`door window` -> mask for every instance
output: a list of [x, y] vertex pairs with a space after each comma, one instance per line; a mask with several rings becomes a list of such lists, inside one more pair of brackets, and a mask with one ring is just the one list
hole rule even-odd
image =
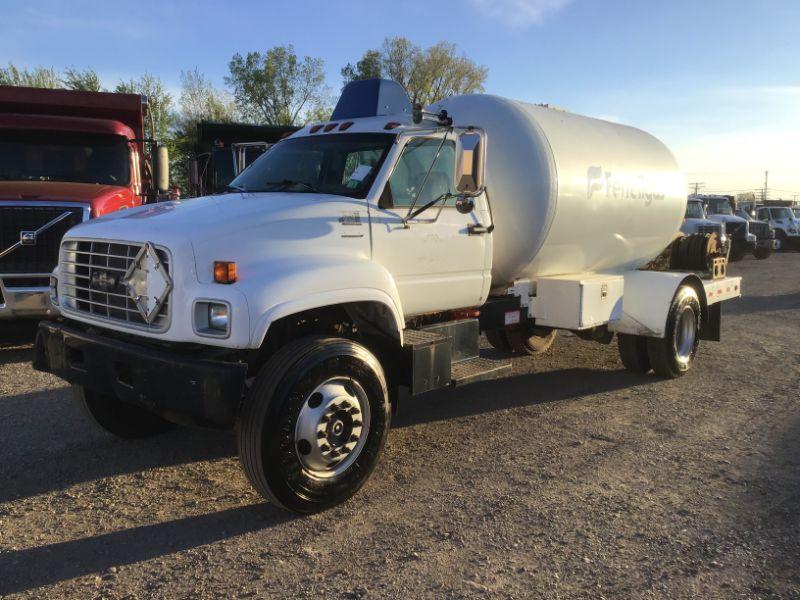
[[[453, 192], [455, 157], [455, 142], [447, 139], [442, 146], [441, 138], [415, 138], [407, 144], [399, 161], [387, 184], [384, 194], [388, 195], [394, 207], [410, 207], [419, 191], [419, 197], [415, 206], [419, 207], [445, 194]], [[434, 159], [436, 159], [423, 189], [419, 189]], [[446, 205], [454, 205], [456, 198], [448, 198]], [[441, 144], [441, 149], [438, 158], [435, 157]]]

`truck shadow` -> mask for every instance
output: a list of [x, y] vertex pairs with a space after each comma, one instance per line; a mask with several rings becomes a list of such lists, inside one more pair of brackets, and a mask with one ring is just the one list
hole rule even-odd
[[4, 413], [0, 429], [0, 504], [36, 495], [64, 489], [80, 483], [121, 475], [141, 472], [151, 469], [236, 456], [235, 438], [231, 432], [182, 428], [161, 436], [142, 441], [122, 440], [106, 434], [95, 428], [71, 401], [69, 389], [64, 389], [26, 394], [1, 399], [0, 408]]
[[397, 417], [393, 421], [393, 427], [403, 427], [525, 406], [575, 399], [601, 393], [654, 383], [658, 380], [652, 376], [638, 375], [623, 371], [603, 371], [581, 368], [568, 369], [510, 376], [498, 379], [476, 383], [462, 388], [436, 391], [421, 395], [402, 399]]
[[274, 527], [297, 517], [264, 503], [255, 505], [239, 506], [213, 513], [187, 517], [157, 524], [141, 526], [105, 534], [4, 553], [0, 556], [0, 597], [22, 592], [74, 578], [105, 571], [113, 567], [128, 565], [214, 543], [225, 539]]

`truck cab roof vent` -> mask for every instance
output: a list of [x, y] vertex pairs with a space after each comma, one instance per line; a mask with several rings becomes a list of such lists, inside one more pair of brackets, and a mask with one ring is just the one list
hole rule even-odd
[[404, 88], [398, 83], [390, 80], [380, 79], [370, 79], [366, 80], [354, 81], [346, 85], [331, 116], [331, 121], [368, 117], [404, 114], [412, 115], [412, 106], [410, 100]]

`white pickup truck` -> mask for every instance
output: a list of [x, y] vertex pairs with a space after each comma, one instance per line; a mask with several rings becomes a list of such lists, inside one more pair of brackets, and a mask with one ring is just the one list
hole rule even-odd
[[[740, 296], [740, 278], [725, 276], [725, 260], [707, 233], [681, 237], [678, 231], [686, 209], [685, 181], [668, 149], [641, 130], [487, 95], [453, 97], [424, 110], [411, 106], [402, 88], [390, 81], [370, 80], [348, 85], [329, 122], [307, 126], [274, 146], [233, 181], [227, 193], [185, 202], [167, 202], [93, 220], [66, 233], [50, 292], [62, 318], [39, 325], [34, 365], [72, 383], [75, 396], [102, 427], [122, 437], [147, 437], [181, 423], [236, 429], [242, 466], [253, 487], [279, 505], [302, 514], [322, 510], [350, 498], [372, 472], [401, 397], [492, 377], [510, 367], [510, 361], [485, 358], [478, 349], [481, 331], [501, 350], [533, 355], [549, 348], [559, 328], [603, 344], [617, 336], [622, 363], [631, 371], [675, 378], [689, 370], [701, 339], [720, 339], [720, 301]], [[658, 268], [657, 256], [671, 258]]]

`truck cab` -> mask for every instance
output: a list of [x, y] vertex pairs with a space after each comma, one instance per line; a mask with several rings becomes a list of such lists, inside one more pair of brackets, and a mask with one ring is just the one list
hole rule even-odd
[[[102, 216], [118, 210], [134, 208], [149, 200], [157, 199], [151, 155], [151, 142], [145, 140], [145, 123], [148, 107], [146, 100], [139, 95], [78, 92], [0, 86], [0, 319], [46, 316], [52, 314], [49, 298], [49, 277], [57, 262], [61, 238], [67, 230], [91, 218]], [[162, 179], [167, 179], [166, 155], [162, 156], [160, 170]]]
[[704, 204], [701, 200], [695, 200], [690, 198], [687, 202], [685, 217], [681, 227], [681, 232], [687, 235], [698, 233], [708, 234], [711, 233], [716, 233], [723, 244], [727, 241], [724, 224], [714, 220], [708, 219], [706, 215]]
[[800, 221], [790, 207], [786, 206], [758, 206], [756, 209], [756, 214], [759, 219], [768, 223], [775, 230], [776, 249], [780, 250], [795, 249], [800, 249]]
[[734, 262], [741, 260], [747, 252], [752, 252], [756, 249], [758, 237], [750, 231], [748, 221], [734, 214], [733, 207], [733, 198], [729, 196], [721, 196], [703, 195], [691, 197], [699, 198], [704, 202], [708, 219], [723, 224], [726, 234], [730, 241], [731, 246], [729, 259]]

